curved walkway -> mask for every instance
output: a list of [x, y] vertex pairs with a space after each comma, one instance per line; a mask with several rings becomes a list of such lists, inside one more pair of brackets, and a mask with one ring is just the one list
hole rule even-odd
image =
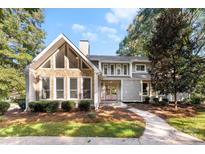
[[199, 139], [184, 133], [179, 131], [168, 124], [162, 119], [156, 115], [149, 112], [140, 110], [135, 108], [131, 108], [127, 110], [129, 110], [141, 116], [145, 119], [146, 125], [146, 127], [144, 133], [139, 139], [140, 144], [205, 144], [202, 140]]

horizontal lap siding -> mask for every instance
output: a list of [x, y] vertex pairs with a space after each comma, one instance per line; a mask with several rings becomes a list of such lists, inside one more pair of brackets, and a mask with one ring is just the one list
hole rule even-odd
[[141, 95], [140, 97], [141, 89], [141, 81], [139, 80], [123, 80], [123, 98], [122, 96], [123, 101], [141, 101]]

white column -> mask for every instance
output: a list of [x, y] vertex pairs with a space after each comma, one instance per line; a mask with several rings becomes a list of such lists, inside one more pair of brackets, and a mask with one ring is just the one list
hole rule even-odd
[[28, 83], [28, 87], [29, 85], [27, 95], [28, 96], [26, 100], [26, 109], [25, 109], [27, 112], [28, 108], [28, 103], [32, 101], [35, 101], [36, 100], [35, 85], [35, 81], [34, 83], [35, 78], [33, 73], [34, 73], [32, 69], [30, 67], [28, 71], [28, 81], [29, 79]]
[[131, 78], [132, 76], [132, 62], [130, 62], [129, 64], [130, 72], [129, 70], [130, 76]]
[[98, 74], [94, 73], [94, 105], [96, 110], [98, 110], [99, 104], [99, 90], [98, 87], [99, 89], [98, 84]]

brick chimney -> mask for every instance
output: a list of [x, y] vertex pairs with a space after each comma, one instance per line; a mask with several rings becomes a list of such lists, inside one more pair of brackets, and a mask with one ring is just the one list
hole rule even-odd
[[87, 56], [90, 54], [90, 48], [89, 41], [87, 40], [80, 40], [79, 44], [79, 48], [84, 55]]

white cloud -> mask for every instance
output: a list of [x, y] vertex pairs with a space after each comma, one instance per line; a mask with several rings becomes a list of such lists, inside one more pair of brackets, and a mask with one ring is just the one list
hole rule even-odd
[[105, 26], [99, 26], [98, 29], [101, 33], [110, 33], [114, 34], [118, 32], [117, 31], [116, 29]]
[[86, 30], [86, 27], [80, 24], [73, 24], [72, 26], [72, 30], [76, 32], [82, 32]]
[[84, 39], [86, 39], [90, 41], [93, 41], [97, 39], [97, 34], [95, 33], [88, 32], [84, 32], [82, 35]]
[[108, 34], [107, 36], [111, 39], [115, 41], [116, 42], [120, 42], [121, 40], [121, 39], [118, 35], [114, 34]]
[[136, 14], [138, 9], [128, 8], [124, 9], [126, 8], [114, 8], [116, 9], [111, 9], [111, 11], [107, 13], [105, 17], [108, 23], [118, 23], [123, 20], [129, 21], [130, 22]]

